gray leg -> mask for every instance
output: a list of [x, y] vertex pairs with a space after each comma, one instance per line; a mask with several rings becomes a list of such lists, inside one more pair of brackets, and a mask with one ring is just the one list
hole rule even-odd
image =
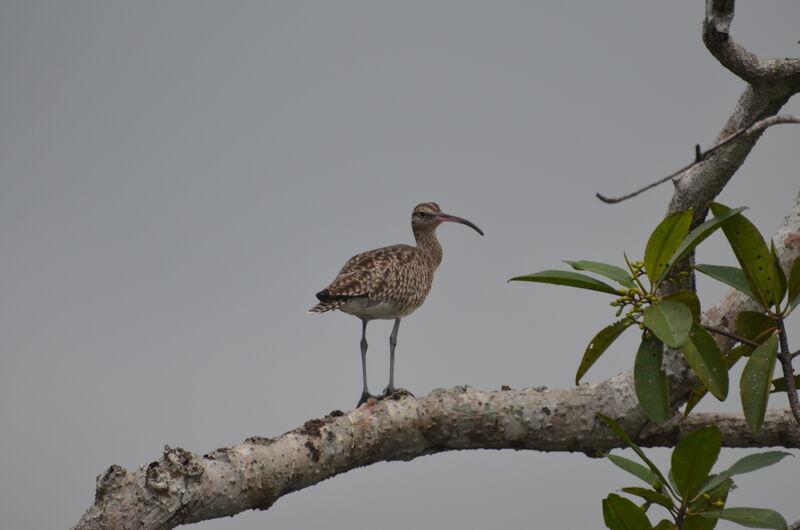
[[394, 384], [394, 373], [395, 351], [397, 340], [397, 336], [400, 322], [400, 318], [397, 318], [394, 325], [391, 333], [389, 342], [390, 344], [390, 370], [389, 383], [383, 392], [383, 397], [390, 395], [396, 390]]
[[360, 342], [362, 363], [362, 375], [363, 385], [362, 394], [357, 404], [356, 409], [366, 402], [371, 397], [375, 397], [368, 393], [367, 378], [366, 357], [368, 344], [366, 338], [366, 329], [368, 320], [362, 318], [362, 337]]

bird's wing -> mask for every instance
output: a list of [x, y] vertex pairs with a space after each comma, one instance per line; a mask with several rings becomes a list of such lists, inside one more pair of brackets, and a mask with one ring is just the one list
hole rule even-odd
[[377, 249], [359, 254], [347, 261], [334, 281], [325, 289], [331, 296], [340, 297], [371, 296], [377, 291], [381, 291], [386, 284], [392, 282], [393, 277], [401, 264], [409, 260], [413, 254], [413, 247], [406, 245], [396, 245]]

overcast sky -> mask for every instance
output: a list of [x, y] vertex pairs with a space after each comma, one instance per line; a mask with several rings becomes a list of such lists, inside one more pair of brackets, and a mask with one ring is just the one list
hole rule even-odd
[[[412, 240], [409, 219], [414, 204], [429, 200], [483, 228], [485, 237], [454, 223], [439, 228], [445, 255], [427, 302], [400, 326], [396, 382], [421, 397], [434, 388], [468, 384], [480, 389], [569, 386], [590, 336], [613, 319], [605, 296], [534, 284], [506, 284], [508, 277], [561, 266], [562, 258], [621, 262], [623, 250], [640, 257], [647, 235], [663, 216], [671, 191], [669, 183], [621, 205], [602, 205], [593, 193], [620, 194], [667, 174], [691, 160], [694, 143], [709, 145], [733, 109], [744, 84], [716, 63], [699, 40], [704, 2], [683, 0], [545, 2], [155, 1], [117, 2], [4, 0], [0, 5], [0, 518], [5, 529], [69, 528], [93, 502], [96, 475], [114, 463], [132, 469], [158, 458], [165, 443], [202, 454], [256, 435], [275, 436], [335, 409], [352, 409], [360, 395], [359, 321], [342, 313], [307, 315], [315, 297], [353, 253]], [[602, 525], [600, 501], [607, 493], [634, 482], [607, 462], [577, 455], [472, 450], [362, 468], [281, 499], [269, 510], [196, 525], [203, 529], [414, 528], [596, 528]], [[748, 216], [768, 235], [777, 228], [798, 191], [798, 127], [771, 128], [721, 197], [723, 204], [751, 206]], [[799, 1], [738, 1], [733, 36], [761, 56], [799, 56]], [[780, 468], [742, 477], [729, 505], [772, 507], [797, 520], [796, 459]], [[387, 384], [389, 320], [369, 325], [371, 388]], [[585, 380], [598, 381], [631, 367], [636, 343], [632, 333], [592, 368]], [[719, 235], [700, 252], [700, 262], [735, 264]], [[702, 279], [700, 295], [711, 306], [724, 289]], [[706, 410], [739, 408], [737, 395], [724, 404], [708, 401]], [[668, 452], [656, 450], [653, 458], [667, 466]], [[729, 463], [744, 453], [728, 450], [722, 460]], [[796, 100], [784, 109], [800, 113]]]

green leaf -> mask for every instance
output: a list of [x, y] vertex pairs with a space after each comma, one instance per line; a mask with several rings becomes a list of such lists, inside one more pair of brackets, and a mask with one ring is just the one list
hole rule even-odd
[[786, 530], [787, 524], [784, 518], [777, 512], [767, 509], [740, 507], [735, 508], [726, 508], [721, 510], [704, 512], [697, 514], [703, 517], [729, 520], [743, 526], [751, 528], [766, 528], [778, 530]]
[[563, 260], [568, 264], [577, 270], [584, 270], [598, 274], [613, 280], [628, 288], [634, 288], [635, 285], [628, 271], [616, 266], [599, 262], [589, 261], [584, 260], [578, 261]]
[[612, 530], [651, 530], [651, 525], [649, 520], [642, 510], [631, 501], [625, 498], [615, 494], [611, 494], [602, 502], [604, 521], [607, 527]]
[[800, 256], [794, 262], [790, 270], [787, 282], [788, 292], [788, 298], [792, 306], [796, 305], [800, 300]]
[[508, 281], [526, 281], [562, 285], [603, 292], [615, 295], [621, 295], [620, 291], [607, 284], [589, 276], [569, 271], [547, 270], [535, 273], [512, 278]]
[[743, 311], [737, 316], [736, 329], [738, 334], [742, 337], [752, 341], [757, 341], [757, 339], [767, 331], [774, 330], [777, 324], [775, 320], [763, 313], [751, 311]]
[[744, 368], [740, 381], [740, 389], [744, 415], [750, 429], [755, 432], [759, 430], [763, 422], [768, 402], [770, 382], [771, 382], [775, 364], [778, 344], [778, 334], [773, 334], [769, 339], [754, 350]]
[[663, 343], [658, 339], [654, 337], [649, 339], [642, 339], [636, 355], [634, 370], [634, 379], [636, 392], [640, 405], [650, 419], [654, 421], [665, 421], [669, 416], [669, 404], [666, 372], [662, 369]]
[[732, 476], [752, 472], [777, 463], [787, 456], [794, 456], [790, 453], [781, 451], [769, 451], [748, 455], [740, 459], [727, 469], [718, 474], [707, 483], [703, 487], [698, 493], [698, 495], [713, 490]]
[[671, 521], [664, 519], [663, 518], [660, 522], [651, 529], [654, 530], [675, 530], [675, 523]]
[[644, 260], [645, 270], [651, 283], [656, 286], [658, 281], [671, 258], [678, 248], [688, 231], [692, 217], [692, 209], [669, 216], [662, 220], [650, 236], [645, 251]]
[[[786, 392], [787, 390], [786, 380], [784, 376], [773, 380], [772, 383], [773, 389], [769, 392], [771, 393]], [[795, 375], [793, 379], [795, 384], [795, 388], [800, 388], [800, 375]]]
[[648, 306], [643, 313], [643, 323], [649, 329], [660, 339], [669, 346], [675, 348], [680, 347], [688, 337], [692, 324], [692, 315], [690, 309], [682, 303], [673, 301], [661, 301]]
[[787, 278], [781, 266], [780, 262], [774, 242], [775, 241], [771, 241], [770, 249], [773, 261], [775, 271], [778, 277], [779, 291], [776, 297], [776, 308], [779, 304], [782, 301], [787, 291]]
[[675, 291], [663, 297], [662, 300], [667, 301], [674, 301], [682, 303], [690, 309], [693, 321], [699, 322], [701, 317], [701, 308], [699, 299], [694, 291], [684, 289]]
[[[746, 277], [750, 288], [764, 308], [779, 304], [782, 298], [780, 277], [775, 265], [772, 255], [762, 236], [755, 226], [741, 214], [731, 218], [722, 225], [722, 229]], [[714, 215], [720, 215], [730, 210], [726, 206], [713, 202], [709, 205]]]
[[[716, 525], [718, 521], [709, 519], [702, 518], [691, 515], [687, 515], [687, 517], [684, 521], [681, 527], [681, 530], [712, 530]], [[671, 530], [675, 529], [674, 522]]]
[[650, 470], [657, 478], [661, 484], [669, 488], [669, 484], [659, 469], [655, 465], [621, 428], [613, 419], [601, 413], [596, 413], [596, 416], [605, 422], [619, 438], [629, 446], [645, 463]]
[[691, 498], [693, 498], [708, 478], [710, 472], [719, 455], [722, 441], [721, 433], [718, 427], [711, 425], [694, 431], [678, 443], [672, 453], [672, 466], [671, 470], [678, 490], [685, 506]]
[[[693, 385], [692, 392], [687, 402], [684, 412], [684, 416], [688, 415], [707, 393], [708, 389], [703, 382], [699, 381]], [[749, 355], [753, 348], [746, 345], [740, 345], [731, 350], [724, 358], [726, 369], [729, 371], [744, 354]]]
[[674, 507], [674, 502], [668, 497], [651, 489], [638, 487], [627, 487], [622, 489], [623, 492], [638, 496], [642, 498], [647, 502], [657, 504], [669, 509]]
[[627, 318], [618, 321], [600, 330], [590, 342], [585, 351], [576, 374], [575, 384], [579, 384], [580, 380], [589, 369], [614, 341], [629, 327], [635, 322]]
[[736, 289], [745, 294], [757, 302], [758, 299], [750, 288], [745, 273], [740, 269], [735, 267], [705, 264], [700, 264], [693, 267], [698, 271], [726, 284]]
[[727, 396], [729, 383], [727, 368], [722, 354], [713, 338], [703, 327], [696, 323], [692, 323], [691, 330], [687, 339], [681, 348], [687, 362], [701, 381], [718, 400], [724, 400]]
[[[668, 473], [668, 479], [669, 479], [672, 490], [670, 491], [674, 492], [677, 492], [678, 490], [673, 476], [673, 472], [671, 468]], [[680, 496], [676, 493], [675, 493], [674, 497], [678, 498]]]
[[711, 503], [719, 500], [724, 504], [727, 500], [730, 489], [734, 487], [732, 479], [727, 479], [715, 489], [708, 492], [708, 498], [699, 494], [694, 501], [690, 502], [687, 517], [682, 527], [683, 530], [711, 530], [717, 525], [718, 519], [706, 519], [695, 516], [696, 513], [704, 511], [717, 511], [722, 508]]
[[[742, 337], [758, 344], [766, 340], [776, 327], [775, 322], [768, 316], [757, 312], [743, 311], [737, 318], [737, 332]], [[749, 357], [754, 348], [746, 344], [740, 344], [724, 356], [725, 364], [728, 371], [743, 357]], [[699, 380], [693, 387], [692, 392], [688, 400], [683, 415], [688, 415], [691, 411], [702, 399], [708, 391], [707, 387]]]
[[622, 469], [630, 473], [639, 478], [651, 486], [658, 481], [658, 476], [651, 471], [646, 467], [628, 458], [613, 454], [606, 454], [605, 456], [613, 463]]
[[722, 223], [748, 208], [740, 207], [728, 211], [724, 213], [706, 221], [691, 231], [682, 241], [668, 262], [666, 267], [661, 276], [658, 283], [664, 280], [671, 271], [675, 264], [682, 259], [698, 245], [720, 227]]
[[[719, 509], [719, 506], [715, 506], [711, 503], [715, 501], [720, 501], [724, 504], [727, 500], [730, 490], [735, 487], [733, 480], [729, 478], [724, 479], [702, 495], [702, 489], [689, 504], [689, 511], [696, 512], [712, 509]], [[709, 475], [709, 482], [715, 479], [717, 475]]]

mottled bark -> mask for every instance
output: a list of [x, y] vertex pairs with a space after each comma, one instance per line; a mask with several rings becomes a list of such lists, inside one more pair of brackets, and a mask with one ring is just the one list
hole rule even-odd
[[[163, 457], [133, 472], [114, 465], [97, 478], [97, 500], [75, 528], [86, 529], [117, 528], [171, 528], [180, 524], [232, 515], [248, 509], [267, 509], [281, 496], [317, 483], [345, 471], [383, 461], [410, 460], [423, 455], [453, 450], [485, 448], [530, 449], [545, 451], [580, 451], [595, 457], [622, 443], [594, 413], [600, 411], [611, 412], [629, 431], [639, 421], [638, 405], [632, 395], [631, 379], [627, 373], [602, 383], [563, 390], [530, 389], [487, 392], [465, 387], [435, 391], [419, 400], [405, 395], [346, 413], [335, 412], [326, 418], [310, 420], [300, 427], [277, 438], [254, 437], [241, 444], [201, 456], [178, 448], [165, 448]], [[726, 447], [778, 446], [800, 448], [800, 431], [791, 427], [784, 411], [770, 411], [760, 433], [749, 433], [740, 414], [699, 414], [647, 426], [638, 438], [643, 446], [670, 446], [692, 429], [712, 423], [721, 427]]]

